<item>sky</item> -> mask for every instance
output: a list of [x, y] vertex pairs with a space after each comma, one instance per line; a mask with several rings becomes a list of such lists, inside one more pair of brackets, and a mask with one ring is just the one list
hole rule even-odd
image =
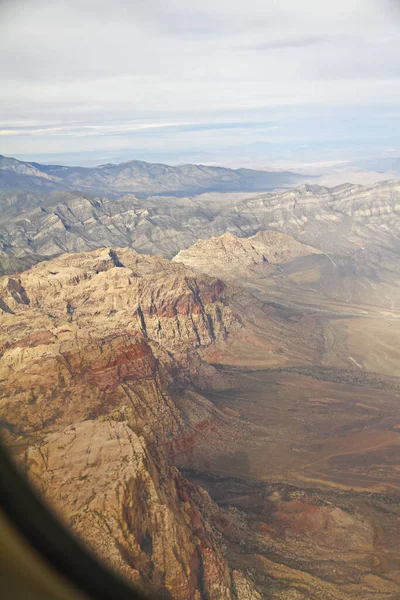
[[90, 165], [134, 159], [175, 163], [198, 162], [231, 166], [294, 167], [400, 154], [400, 0], [216, 0], [26, 0], [0, 0], [0, 153], [26, 160]]

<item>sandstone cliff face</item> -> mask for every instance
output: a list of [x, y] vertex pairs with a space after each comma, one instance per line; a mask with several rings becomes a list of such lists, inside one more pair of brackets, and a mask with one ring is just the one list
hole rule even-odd
[[196, 271], [230, 279], [234, 279], [252, 274], [265, 274], [270, 266], [288, 262], [298, 257], [307, 256], [320, 253], [316, 249], [298, 242], [294, 238], [279, 232], [267, 231], [258, 233], [254, 236], [247, 238], [239, 238], [230, 233], [206, 240], [200, 240], [191, 247], [185, 250], [181, 250], [173, 259], [173, 261], [182, 263]]
[[204, 519], [191, 487], [155, 448], [149, 449], [144, 437], [135, 434], [127, 420], [118, 420], [112, 415], [110, 419], [92, 419], [74, 424], [54, 433], [49, 433], [41, 442], [29, 447], [23, 457], [31, 478], [36, 481], [47, 500], [56, 507], [60, 517], [103, 559], [134, 584], [160, 597], [182, 599], [203, 597], [202, 589], [209, 587], [214, 590], [208, 597], [218, 599], [231, 598], [231, 587], [229, 570], [210, 527]]
[[108, 249], [76, 256], [65, 256], [37, 267], [17, 277], [5, 277], [0, 281], [1, 293], [0, 315], [2, 356], [0, 366], [0, 424], [2, 433], [22, 467], [65, 522], [98, 556], [107, 561], [132, 583], [165, 598], [203, 600], [248, 599], [245, 574], [240, 572], [234, 578], [223, 551], [220, 534], [203, 515], [219, 511], [205, 491], [184, 479], [169, 459], [189, 439], [196, 427], [218, 418], [222, 421], [229, 419], [198, 395], [182, 389], [183, 382], [177, 376], [179, 355], [195, 365], [196, 359], [187, 359], [187, 351], [208, 346], [242, 327], [239, 317], [226, 303], [224, 283], [205, 277], [198, 278], [184, 268], [162, 259], [142, 257], [131, 250]]
[[122, 326], [160, 343], [168, 350], [206, 345], [241, 327], [240, 320], [225, 303], [226, 288], [221, 281], [203, 276], [199, 278], [182, 266], [173, 264], [164, 259], [143, 256], [130, 249], [121, 250], [105, 249], [76, 256], [65, 255], [48, 263], [44, 263], [20, 276], [5, 278], [0, 282], [1, 312], [12, 331], [10, 341], [18, 335], [18, 330], [26, 334], [27, 329], [20, 319], [29, 316], [31, 325], [37, 330], [41, 328], [52, 331], [60, 342], [78, 337], [85, 328], [93, 333], [102, 333]]
[[229, 385], [211, 363], [276, 366], [317, 362], [324, 346], [316, 319], [260, 302], [245, 291], [215, 278], [189, 270], [186, 266], [157, 257], [142, 256], [130, 249], [111, 248], [60, 257], [41, 264], [22, 274], [0, 278], [0, 383], [0, 427], [19, 462], [65, 522], [100, 556], [134, 584], [153, 591], [155, 595], [178, 600], [261, 600], [265, 588], [262, 577], [255, 580], [251, 565], [241, 565], [242, 516], [231, 520], [200, 486], [186, 480], [177, 468], [205, 468], [241, 453], [256, 430], [240, 413], [225, 410], [202, 395], [202, 389], [227, 389]]
[[[206, 494], [187, 482], [168, 461], [163, 450], [165, 443], [185, 429], [185, 424], [169, 393], [165, 376], [147, 341], [125, 333], [90, 341], [46, 359], [25, 361], [2, 389], [1, 411], [2, 424], [26, 472], [60, 516], [100, 557], [106, 560], [132, 583], [165, 598], [231, 598], [230, 573], [214, 533], [202, 516], [201, 503]], [[41, 346], [51, 346], [52, 339], [40, 337]]]
[[[3, 277], [0, 281], [0, 314], [4, 335], [1, 343], [7, 357], [5, 364], [12, 366], [20, 361], [20, 352], [12, 348], [27, 336], [48, 331], [57, 341], [51, 348], [64, 348], [89, 334], [98, 338], [107, 336], [110, 331], [122, 329], [139, 334], [167, 352], [182, 353], [195, 349], [222, 348], [239, 355], [243, 344], [259, 345], [262, 364], [275, 366], [289, 362], [304, 364], [319, 357], [323, 349], [320, 327], [314, 318], [284, 311], [259, 301], [245, 291], [203, 274], [195, 274], [183, 265], [162, 258], [141, 255], [130, 249], [103, 249], [92, 252], [63, 256], [40, 264], [20, 276]], [[28, 336], [25, 353], [42, 357], [41, 344], [33, 344]]]

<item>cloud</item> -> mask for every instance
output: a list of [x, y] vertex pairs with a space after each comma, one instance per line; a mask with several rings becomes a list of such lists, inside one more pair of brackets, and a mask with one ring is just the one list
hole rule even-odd
[[308, 128], [313, 131], [312, 117], [321, 108], [341, 106], [350, 116], [353, 107], [395, 106], [400, 100], [399, 12], [397, 0], [337, 0], [328, 5], [317, 0], [245, 0], [204, 0], [198, 3], [185, 0], [102, 0], [11, 0], [0, 3], [0, 101], [2, 152], [40, 151], [45, 147], [53, 152], [65, 151], [67, 138], [75, 145], [82, 143], [89, 150], [116, 148], [123, 138], [136, 140], [135, 144], [154, 143], [155, 136], [169, 137], [175, 148], [188, 146], [184, 137], [189, 130], [194, 148], [214, 128], [212, 144], [220, 139], [240, 141], [244, 129], [255, 137], [259, 125], [262, 138], [274, 111], [295, 109], [298, 120], [291, 127], [298, 126], [304, 114], [308, 114]]
[[158, 129], [182, 127], [186, 128], [195, 125], [191, 123], [140, 123], [136, 124], [126, 123], [107, 125], [102, 124], [90, 125], [86, 124], [50, 127], [25, 127], [0, 129], [0, 136], [40, 136], [44, 134], [51, 136], [55, 135], [60, 136], [71, 136], [75, 137], [103, 135], [104, 136], [110, 135], [125, 134], [127, 135], [133, 132], [139, 132], [154, 129]]

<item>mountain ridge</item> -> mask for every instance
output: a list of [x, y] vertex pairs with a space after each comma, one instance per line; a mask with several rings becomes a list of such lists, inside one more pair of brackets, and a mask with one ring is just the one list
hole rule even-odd
[[0, 208], [2, 215], [0, 226], [0, 274], [19, 271], [36, 262], [67, 252], [79, 252], [107, 246], [132, 247], [140, 252], [171, 258], [200, 239], [216, 237], [228, 232], [240, 237], [248, 237], [265, 230], [280, 231], [323, 253], [351, 256], [356, 252], [365, 269], [376, 270], [385, 266], [379, 258], [380, 248], [384, 248], [394, 268], [400, 230], [400, 181], [393, 180], [369, 186], [345, 184], [331, 188], [310, 184], [280, 192], [243, 196], [232, 194], [205, 194], [187, 197], [155, 196], [144, 199], [132, 194], [117, 197], [91, 196], [83, 192], [57, 191], [46, 194], [23, 191], [0, 191]]
[[182, 194], [195, 194], [212, 191], [227, 192], [258, 192], [292, 185], [304, 179], [304, 175], [298, 175], [290, 171], [261, 171], [242, 168], [236, 169], [198, 164], [185, 164], [172, 166], [161, 163], [150, 163], [138, 160], [133, 160], [115, 164], [111, 163], [90, 167], [51, 165], [20, 161], [14, 158], [0, 155], [0, 189], [26, 189], [32, 191], [49, 190], [72, 190], [119, 195], [132, 192], [144, 195], [159, 194], [177, 195]]

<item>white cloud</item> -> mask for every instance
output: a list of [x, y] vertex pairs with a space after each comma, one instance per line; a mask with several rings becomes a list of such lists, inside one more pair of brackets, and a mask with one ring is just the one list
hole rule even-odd
[[42, 151], [46, 144], [49, 151], [57, 152], [65, 149], [68, 136], [77, 145], [82, 138], [96, 150], [101, 136], [103, 147], [115, 147], [115, 135], [142, 132], [147, 129], [205, 122], [221, 123], [228, 119], [251, 121], [270, 118], [271, 110], [280, 107], [298, 107], [298, 115], [307, 107], [348, 106], [396, 105], [400, 99], [400, 62], [399, 53], [400, 13], [397, 0], [337, 0], [329, 4], [315, 0], [201, 0], [115, 0], [111, 3], [107, 0], [11, 0], [0, 4], [0, 73], [1, 81], [0, 108], [3, 152]]

